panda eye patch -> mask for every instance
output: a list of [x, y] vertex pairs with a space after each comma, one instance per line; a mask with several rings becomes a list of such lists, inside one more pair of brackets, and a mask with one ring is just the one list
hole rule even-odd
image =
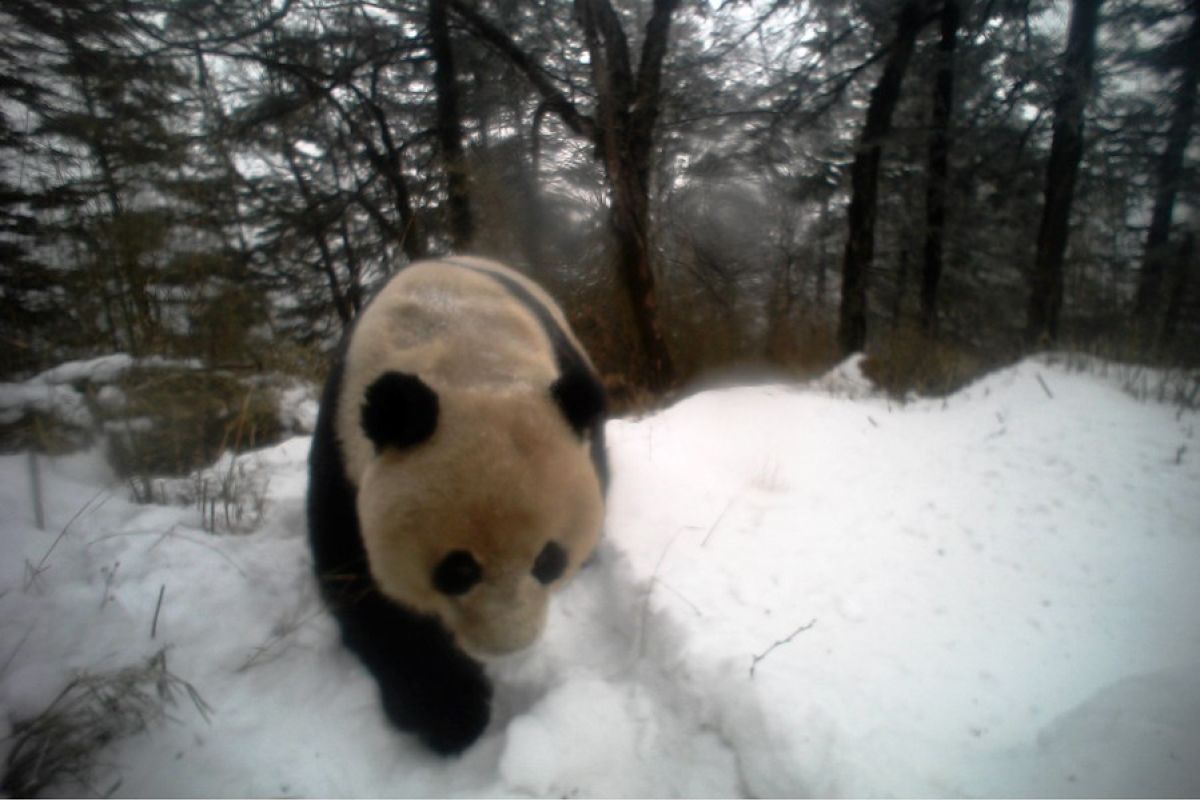
[[455, 596], [464, 594], [483, 578], [482, 567], [468, 551], [456, 550], [445, 556], [435, 569], [433, 575], [433, 584], [437, 590], [447, 595]]
[[532, 569], [532, 574], [541, 584], [549, 584], [561, 577], [568, 563], [567, 553], [561, 546], [554, 541], [550, 541], [543, 548], [535, 560]]

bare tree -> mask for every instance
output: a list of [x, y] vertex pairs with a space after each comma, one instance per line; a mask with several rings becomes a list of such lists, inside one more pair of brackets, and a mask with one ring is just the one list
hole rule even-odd
[[845, 355], [862, 350], [866, 341], [867, 281], [873, 260], [879, 172], [884, 142], [891, 130], [893, 113], [900, 98], [901, 85], [918, 35], [926, 20], [925, 0], [907, 0], [899, 11], [895, 36], [890, 46], [885, 66], [872, 92], [851, 171], [851, 200], [848, 214], [849, 230], [843, 259], [842, 290], [838, 335], [839, 346]]
[[445, 0], [429, 0], [429, 16], [431, 49], [435, 65], [434, 82], [436, 97], [436, 132], [447, 183], [447, 202], [451, 243], [454, 248], [461, 250], [467, 248], [473, 237], [473, 225], [463, 152], [463, 135], [459, 104], [459, 95], [452, 43], [449, 30]]
[[1069, 230], [1069, 221], [1078, 170], [1083, 152], [1084, 112], [1092, 85], [1096, 33], [1102, 0], [1073, 0], [1059, 91], [1055, 105], [1052, 145], [1046, 173], [1043, 211], [1038, 238], [1028, 311], [1027, 336], [1034, 343], [1053, 343], [1058, 339], [1060, 314], [1063, 301], [1063, 265]]
[[1171, 260], [1172, 250], [1168, 245], [1172, 217], [1195, 112], [1198, 85], [1200, 81], [1200, 0], [1191, 0], [1192, 22], [1187, 36], [1172, 49], [1182, 67], [1164, 150], [1158, 160], [1154, 204], [1144, 252], [1136, 300], [1135, 310], [1147, 339], [1151, 338], [1150, 329], [1161, 305], [1162, 284], [1166, 263]]
[[940, 16], [940, 33], [937, 68], [935, 72], [926, 194], [926, 222], [921, 293], [921, 326], [927, 335], [936, 333], [938, 312], [937, 308], [938, 288], [943, 267], [943, 248], [945, 229], [946, 191], [950, 144], [950, 123], [954, 92], [954, 61], [960, 12], [957, 0], [944, 0]]
[[650, 389], [662, 390], [675, 381], [675, 368], [660, 323], [650, 238], [650, 178], [654, 149], [654, 132], [661, 105], [661, 80], [671, 23], [678, 0], [655, 0], [645, 28], [639, 62], [633, 65], [628, 39], [610, 0], [576, 0], [575, 9], [589, 55], [593, 91], [596, 99], [593, 115], [582, 112], [558, 87], [550, 74], [501, 29], [462, 0], [449, 0], [454, 11], [475, 34], [491, 45], [527, 77], [543, 99], [544, 110], [558, 115], [570, 130], [591, 140], [605, 169], [611, 203], [610, 222], [615, 242], [617, 272], [631, 309], [645, 360], [643, 380]]

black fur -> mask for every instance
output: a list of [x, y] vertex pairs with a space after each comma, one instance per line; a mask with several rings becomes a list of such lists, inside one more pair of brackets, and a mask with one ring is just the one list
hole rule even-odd
[[464, 594], [483, 578], [482, 568], [471, 554], [462, 550], [455, 550], [442, 559], [434, 571], [432, 581], [436, 589], [444, 594], [452, 596]]
[[536, 579], [546, 586], [561, 577], [568, 564], [568, 554], [557, 542], [549, 541], [535, 559], [531, 572]]
[[377, 451], [386, 446], [401, 448], [416, 445], [428, 439], [433, 434], [437, 424], [439, 406], [437, 394], [415, 375], [392, 371], [380, 375], [366, 390], [361, 412], [361, 424], [365, 433], [375, 446]]
[[602, 388], [597, 380], [587, 372], [574, 371], [564, 373], [551, 385], [551, 394], [562, 411], [568, 422], [578, 435], [583, 435], [605, 411], [606, 399]]
[[437, 620], [413, 613], [382, 596], [370, 575], [355, 506], [354, 492], [345, 471], [343, 456], [335, 435], [336, 410], [344, 369], [344, 345], [324, 390], [310, 457], [310, 482], [308, 498], [309, 535], [317, 577], [323, 595], [340, 626], [345, 645], [356, 653], [378, 682], [384, 711], [395, 726], [416, 733], [431, 749], [444, 754], [458, 753], [474, 742], [489, 723], [491, 688], [481, 665], [459, 650], [449, 632]]

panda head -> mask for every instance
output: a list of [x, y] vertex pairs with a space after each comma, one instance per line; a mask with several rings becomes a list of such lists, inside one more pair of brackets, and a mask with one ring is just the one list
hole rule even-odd
[[604, 396], [587, 381], [564, 376], [550, 386], [490, 391], [482, 388], [435, 391], [415, 374], [384, 372], [368, 385], [361, 409], [361, 427], [375, 450], [361, 477], [356, 507], [372, 576], [384, 595], [418, 612], [438, 617], [466, 650], [483, 655], [508, 653], [530, 645], [544, 628], [550, 594], [569, 579], [596, 546], [603, 521], [603, 492], [584, 433], [603, 412]]

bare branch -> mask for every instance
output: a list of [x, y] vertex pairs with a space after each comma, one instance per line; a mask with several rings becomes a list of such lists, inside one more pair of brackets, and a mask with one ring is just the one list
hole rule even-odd
[[633, 107], [632, 125], [635, 136], [650, 136], [659, 112], [662, 69], [667, 49], [672, 15], [679, 0], [655, 0], [652, 15], [647, 24], [638, 71]]
[[544, 99], [546, 108], [558, 115], [572, 132], [592, 140], [596, 138], [596, 127], [593, 119], [582, 113], [552, 82], [547, 71], [533, 60], [509, 35], [477, 12], [462, 0], [449, 0], [449, 6], [470, 31], [493, 47], [527, 77]]
[[757, 664], [763, 660], [772, 652], [776, 649], [791, 642], [797, 635], [810, 629], [815, 626], [817, 619], [815, 618], [809, 622], [799, 627], [784, 639], [777, 641], [761, 654], [753, 656], [753, 660], [750, 669], [750, 675], [753, 679]]

